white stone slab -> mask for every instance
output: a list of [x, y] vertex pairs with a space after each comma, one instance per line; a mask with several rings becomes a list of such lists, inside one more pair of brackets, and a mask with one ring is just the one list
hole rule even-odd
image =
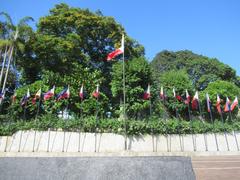
[[80, 152], [95, 152], [97, 149], [97, 136], [98, 134], [95, 135], [95, 133], [81, 133], [81, 141]]
[[169, 138], [168, 134], [167, 136], [162, 135], [158, 135], [157, 137], [156, 135], [156, 152], [170, 152], [170, 148], [168, 146]]
[[196, 147], [196, 151], [201, 152], [207, 151], [208, 149], [208, 144], [206, 136], [206, 134], [197, 134], [193, 135], [195, 136]]
[[219, 151], [217, 150], [216, 141], [216, 136], [217, 138], [216, 134], [212, 133], [208, 133], [210, 134], [207, 134], [207, 141], [208, 147], [208, 151]]
[[123, 151], [125, 147], [125, 137], [123, 135], [119, 135], [110, 133], [104, 133], [102, 134], [98, 134], [97, 143], [97, 152], [116, 152]]
[[194, 145], [196, 141], [196, 136], [194, 135], [184, 135], [183, 137], [183, 141], [184, 147], [183, 145], [184, 149], [182, 149], [186, 152], [193, 152], [194, 150]]
[[144, 136], [137, 136], [129, 137], [128, 140], [128, 150], [132, 151], [136, 151], [143, 152], [141, 151], [149, 152], [153, 152], [154, 150], [154, 136], [148, 135]]

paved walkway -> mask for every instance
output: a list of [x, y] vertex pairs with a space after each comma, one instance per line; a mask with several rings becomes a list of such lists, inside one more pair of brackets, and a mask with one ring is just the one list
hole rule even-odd
[[0, 180], [74, 180], [78, 179], [85, 180], [195, 180], [195, 178], [191, 163], [191, 158], [187, 157], [176, 157], [173, 156], [169, 157], [50, 157], [52, 158], [36, 157], [27, 158], [21, 157], [4, 157], [0, 158]]
[[208, 157], [193, 157], [192, 159], [192, 163], [193, 167], [196, 177], [197, 180], [239, 180], [240, 178], [240, 156], [212, 156]]

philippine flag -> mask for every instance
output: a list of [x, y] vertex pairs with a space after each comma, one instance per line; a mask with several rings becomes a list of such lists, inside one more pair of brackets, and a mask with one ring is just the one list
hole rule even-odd
[[208, 92], [206, 95], [207, 107], [209, 114], [211, 111], [211, 103]]
[[224, 108], [224, 112], [227, 112], [231, 111], [231, 106], [230, 108], [231, 103], [228, 97], [226, 99], [226, 103]]
[[220, 95], [217, 95], [217, 99], [216, 106], [218, 113], [221, 114], [222, 113], [221, 104], [221, 100], [219, 96]]
[[192, 109], [196, 109], [194, 110], [198, 109], [198, 105], [199, 101], [198, 91], [197, 90], [193, 98], [192, 103]]
[[35, 95], [36, 96], [32, 99], [32, 103], [35, 104], [36, 104], [37, 99], [40, 99], [41, 97], [41, 88], [40, 88]]
[[79, 96], [82, 101], [84, 98], [83, 83], [82, 85], [79, 92]]
[[233, 102], [231, 106], [231, 111], [233, 111], [234, 110], [237, 105], [238, 107], [238, 98], [236, 97]]
[[49, 90], [49, 91], [44, 94], [44, 100], [48, 100], [52, 97], [54, 96], [55, 88], [55, 86], [53, 86], [53, 88]]
[[150, 91], [150, 86], [149, 83], [147, 89], [144, 93], [143, 98], [144, 100], [148, 100], [151, 96]]
[[189, 104], [191, 100], [191, 98], [188, 92], [188, 90], [186, 90], [186, 98], [185, 102], [184, 100], [185, 104]]
[[99, 90], [99, 86], [98, 84], [96, 90], [92, 93], [93, 97], [98, 98], [99, 98], [100, 93]]
[[121, 47], [110, 53], [109, 53], [107, 57], [107, 61], [109, 61], [113, 59], [117, 56], [124, 53], [124, 35], [122, 35]]
[[62, 90], [57, 96], [57, 101], [61, 100], [62, 99], [68, 99], [70, 97], [70, 93], [69, 86], [68, 86]]
[[163, 87], [161, 86], [160, 94], [160, 98], [163, 99], [165, 99], [164, 90], [163, 92]]
[[26, 105], [28, 100], [30, 97], [30, 92], [28, 88], [27, 94], [21, 99], [21, 106], [25, 106]]

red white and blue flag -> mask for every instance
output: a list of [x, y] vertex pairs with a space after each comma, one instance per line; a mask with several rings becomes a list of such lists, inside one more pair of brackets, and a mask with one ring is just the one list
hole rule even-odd
[[226, 103], [224, 108], [224, 112], [228, 112], [231, 111], [231, 103], [228, 97], [226, 99]]
[[148, 84], [147, 90], [144, 92], [143, 99], [146, 100], [150, 99], [151, 95], [150, 90], [150, 84]]
[[11, 98], [12, 99], [12, 103], [15, 103], [16, 101], [17, 95], [16, 91], [15, 91]]
[[217, 97], [216, 107], [219, 114], [222, 114], [221, 104], [221, 100], [218, 94]]
[[45, 101], [48, 100], [54, 96], [55, 90], [55, 86], [53, 86], [53, 88], [49, 90], [49, 91], [44, 94], [44, 99]]
[[41, 97], [42, 92], [41, 94], [41, 87], [37, 92], [32, 100], [32, 103], [35, 104], [36, 104], [37, 99], [40, 99]]
[[199, 101], [198, 91], [197, 90], [193, 98], [192, 103], [192, 109], [197, 110], [198, 109], [198, 105]]
[[30, 95], [29, 88], [27, 92], [25, 96], [24, 94], [24, 96], [21, 100], [21, 106], [25, 106], [26, 105], [29, 98], [30, 98]]
[[79, 92], [79, 96], [82, 101], [84, 99], [84, 95], [83, 84], [82, 85]]
[[211, 101], [210, 100], [208, 92], [206, 95], [207, 109], [210, 114], [211, 111]]
[[188, 90], [186, 90], [186, 98], [184, 102], [186, 103], [184, 104], [189, 104], [191, 100], [191, 98], [188, 92]]
[[92, 93], [93, 97], [98, 98], [99, 98], [100, 93], [99, 90], [99, 86], [98, 84], [96, 90]]
[[68, 86], [65, 88], [58, 94], [56, 100], [57, 98], [57, 102], [58, 101], [62, 99], [68, 99], [70, 97], [70, 93], [69, 86]]
[[110, 53], [109, 53], [107, 57], [107, 61], [109, 61], [113, 59], [119, 55], [124, 53], [124, 35], [122, 35], [121, 47]]
[[3, 100], [4, 98], [4, 94], [6, 93], [2, 92], [0, 94], [0, 100]]
[[161, 87], [160, 94], [160, 98], [163, 99], [165, 99], [165, 96], [162, 85]]
[[238, 107], [238, 98], [236, 97], [233, 102], [231, 106], [231, 111], [233, 111], [234, 110], [237, 105]]

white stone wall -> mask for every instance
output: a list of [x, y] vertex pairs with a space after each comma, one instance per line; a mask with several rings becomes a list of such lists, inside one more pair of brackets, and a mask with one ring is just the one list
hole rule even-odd
[[[4, 136], [0, 137], [0, 152], [73, 152], [71, 153], [78, 152], [90, 153], [94, 152], [105, 153], [110, 153], [121, 152], [125, 150], [125, 136], [111, 133], [104, 133], [100, 134], [76, 132], [50, 131], [19, 131], [11, 136]], [[240, 133], [236, 132], [231, 133], [221, 134], [206, 134], [184, 135], [159, 135], [129, 136], [127, 139], [127, 151], [132, 152], [239, 152]]]

